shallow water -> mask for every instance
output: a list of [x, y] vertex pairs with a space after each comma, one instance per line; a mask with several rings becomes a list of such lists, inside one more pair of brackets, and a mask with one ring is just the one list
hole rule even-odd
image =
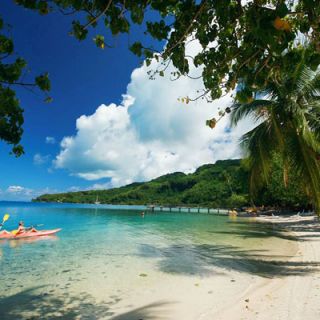
[[55, 318], [68, 319], [96, 319], [112, 317], [117, 304], [141, 290], [146, 290], [164, 279], [175, 279], [183, 276], [199, 278], [210, 277], [225, 271], [243, 272], [268, 277], [276, 273], [282, 272], [281, 268], [267, 260], [284, 259], [295, 251], [294, 239], [288, 239], [268, 226], [247, 222], [243, 223], [244, 219], [230, 220], [228, 217], [202, 213], [171, 213], [167, 212], [147, 213], [143, 218], [140, 214], [143, 207], [131, 207], [127, 209], [120, 207], [85, 205], [18, 203], [2, 202], [0, 206], [1, 214], [10, 213], [10, 218], [5, 225], [6, 229], [15, 229], [20, 219], [27, 225], [43, 224], [40, 229], [63, 228], [56, 236], [30, 239], [0, 241], [0, 319], [51, 319]]

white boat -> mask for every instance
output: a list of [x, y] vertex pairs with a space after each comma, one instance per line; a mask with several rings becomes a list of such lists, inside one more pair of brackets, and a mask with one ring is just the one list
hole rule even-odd
[[95, 200], [94, 204], [99, 205], [100, 203], [98, 200], [98, 195], [96, 198], [96, 202]]
[[299, 214], [295, 214], [297, 215], [285, 216], [259, 216], [255, 218], [256, 220], [257, 221], [264, 222], [279, 223], [294, 222], [309, 221], [313, 221], [315, 218], [316, 217], [311, 215], [309, 216], [302, 216]]

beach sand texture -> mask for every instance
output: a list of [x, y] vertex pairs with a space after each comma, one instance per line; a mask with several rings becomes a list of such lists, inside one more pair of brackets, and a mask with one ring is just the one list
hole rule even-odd
[[[135, 258], [128, 257], [125, 276], [118, 278], [112, 274], [102, 274], [103, 266], [99, 266], [91, 272], [90, 279], [74, 283], [60, 289], [58, 284], [49, 291], [34, 284], [31, 288], [8, 296], [0, 301], [1, 319], [98, 319], [127, 320], [225, 320], [233, 319], [284, 320], [315, 320], [320, 318], [320, 223], [312, 217], [306, 220], [296, 217], [292, 219], [272, 219], [272, 223], [276, 223], [277, 236], [272, 240], [260, 237], [255, 232], [249, 240], [257, 242], [256, 249], [242, 246], [237, 248], [228, 244], [212, 246], [199, 243], [196, 247], [198, 258], [195, 254], [194, 264], [190, 266], [190, 258], [184, 257], [185, 247], [177, 245], [155, 251], [157, 264], [166, 272], [155, 271], [153, 264], [148, 264], [148, 260], [143, 260], [143, 265], [135, 265]], [[241, 235], [232, 230], [235, 243], [239, 243], [243, 236], [250, 237], [247, 232]], [[92, 258], [82, 262], [81, 267], [86, 271], [93, 263]], [[180, 255], [179, 271], [171, 269]], [[70, 277], [71, 272], [61, 274], [61, 279]], [[241, 223], [245, 224], [248, 218], [239, 218]], [[184, 260], [188, 265], [183, 272]], [[103, 280], [107, 275], [111, 281]], [[122, 288], [121, 292], [113, 288]], [[263, 224], [269, 222], [264, 219]]]
[[[315, 320], [320, 318], [320, 223], [312, 218], [306, 220], [297, 218], [296, 219], [278, 220], [279, 225], [289, 231], [283, 232], [284, 237], [296, 237], [294, 253], [293, 248], [289, 249], [287, 259], [282, 256], [277, 256], [277, 248], [273, 249], [274, 255], [265, 256], [266, 265], [271, 261], [275, 266], [274, 272], [267, 272], [257, 276], [255, 273], [241, 272], [234, 270], [221, 270], [211, 277], [205, 277], [196, 281], [186, 277], [181, 277], [169, 285], [164, 279], [152, 289], [146, 287], [146, 294], [138, 294], [129, 304], [118, 309], [119, 315], [110, 318], [116, 320], [151, 319], [171, 319], [224, 320], [235, 319], [244, 320], [255, 319], [262, 320], [266, 319]], [[127, 307], [135, 305], [133, 309]], [[265, 264], [261, 262], [261, 268]]]

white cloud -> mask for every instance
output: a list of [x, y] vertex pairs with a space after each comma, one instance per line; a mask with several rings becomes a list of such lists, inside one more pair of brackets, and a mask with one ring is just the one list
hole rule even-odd
[[19, 185], [12, 185], [7, 187], [7, 189], [3, 190], [0, 194], [2, 200], [15, 201], [28, 201], [42, 194], [52, 193], [56, 193], [60, 191], [56, 189], [54, 189], [48, 188], [48, 187], [40, 189], [33, 189]]
[[9, 186], [6, 191], [9, 193], [16, 193], [29, 192], [30, 190], [31, 189], [27, 189], [21, 186], [15, 185], [11, 185], [13, 186]]
[[41, 165], [47, 163], [50, 159], [51, 156], [49, 155], [42, 155], [39, 153], [38, 153], [34, 155], [33, 159], [33, 163], [36, 165]]
[[[218, 107], [223, 108], [230, 104], [232, 100], [230, 94], [210, 104], [200, 99], [185, 105], [177, 101], [177, 97], [196, 96], [196, 91], [203, 88], [202, 80], [193, 80], [185, 76], [174, 82], [170, 80], [170, 72], [175, 69], [169, 67], [164, 77], [159, 77], [154, 81], [149, 80], [147, 73], [146, 65], [133, 71], [127, 90], [120, 105], [111, 104], [99, 106], [93, 115], [84, 115], [77, 119], [76, 125], [77, 133], [73, 136], [65, 137], [61, 143], [61, 150], [54, 162], [55, 168], [64, 168], [70, 171], [72, 175], [78, 176], [88, 180], [94, 180], [104, 178], [111, 178], [109, 186], [117, 186], [126, 184], [136, 181], [148, 180], [167, 173], [177, 171], [191, 172], [201, 165], [207, 163], [212, 163], [219, 159], [239, 158], [241, 154], [238, 143], [239, 137], [253, 125], [250, 121], [242, 122], [234, 129], [230, 130], [228, 118], [224, 116], [213, 131], [205, 125], [205, 121], [218, 114]], [[193, 68], [191, 71], [195, 74], [199, 74], [201, 70]], [[198, 50], [193, 41], [191, 51]], [[156, 63], [152, 62], [151, 68], [156, 68]]]
[[55, 144], [56, 142], [55, 138], [50, 136], [47, 136], [45, 140], [46, 143], [49, 144]]
[[1, 197], [6, 200], [29, 200], [32, 198], [33, 194], [33, 190], [29, 188], [24, 187], [19, 185], [10, 185], [5, 191], [1, 193]]

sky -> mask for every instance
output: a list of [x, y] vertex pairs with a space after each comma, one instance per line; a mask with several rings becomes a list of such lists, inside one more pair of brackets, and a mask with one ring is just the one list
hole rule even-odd
[[[141, 37], [144, 29], [134, 28], [131, 34], [107, 40], [116, 47], [103, 50], [96, 47], [92, 40], [94, 33], [90, 33], [87, 40], [80, 42], [69, 35], [72, 17], [59, 14], [39, 15], [16, 5], [11, 0], [3, 0], [0, 4], [0, 14], [11, 27], [16, 52], [27, 60], [31, 76], [47, 71], [51, 79], [53, 103], [43, 103], [43, 95], [33, 93], [23, 88], [16, 88], [25, 117], [23, 143], [26, 154], [18, 159], [9, 154], [10, 148], [0, 141], [1, 154], [0, 159], [0, 200], [29, 200], [42, 193], [46, 193], [108, 188], [120, 186], [136, 181], [145, 181], [170, 172], [180, 171], [190, 173], [202, 164], [213, 163], [217, 160], [242, 157], [238, 138], [253, 125], [250, 121], [242, 122], [236, 129], [231, 129], [227, 117], [223, 118], [213, 131], [205, 125], [205, 121], [217, 115], [219, 109], [233, 103], [230, 95], [211, 103], [201, 99], [187, 104], [179, 102], [178, 98], [188, 96], [195, 97], [203, 87], [202, 81], [183, 78], [173, 82], [170, 73], [175, 71], [171, 65], [164, 76], [151, 81], [146, 71], [160, 67], [155, 60], [148, 68], [128, 50], [128, 45]], [[200, 48], [195, 41], [187, 49], [189, 54], [195, 54]], [[201, 67], [190, 69], [194, 76], [201, 74]], [[163, 47], [164, 43], [155, 43], [158, 48]]]

